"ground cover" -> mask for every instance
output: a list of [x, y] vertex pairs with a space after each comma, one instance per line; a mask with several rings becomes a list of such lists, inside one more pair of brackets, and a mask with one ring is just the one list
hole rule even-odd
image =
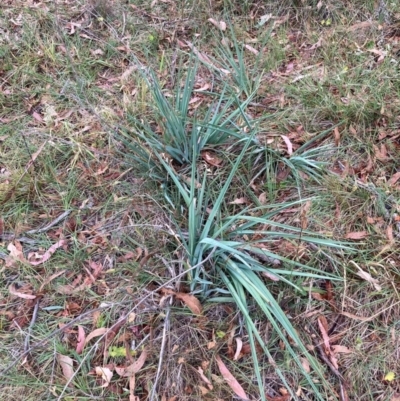
[[1, 399], [92, 400], [196, 400], [258, 399], [269, 400], [398, 400], [399, 304], [399, 150], [400, 144], [399, 85], [400, 25], [395, 3], [357, 1], [345, 2], [167, 1], [8, 1], [0, 9], [0, 157], [0, 315]]

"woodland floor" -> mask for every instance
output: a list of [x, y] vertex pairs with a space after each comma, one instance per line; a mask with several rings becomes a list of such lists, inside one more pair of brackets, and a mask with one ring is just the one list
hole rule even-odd
[[[1, 0], [0, 23], [0, 400], [164, 400], [196, 400], [265, 399], [270, 401], [309, 400], [400, 401], [400, 197], [400, 18], [395, 1], [281, 1], [207, 0], [51, 1]], [[209, 293], [191, 288], [182, 241], [189, 221], [169, 178], [148, 178], [121, 139], [121, 132], [133, 132], [141, 119], [162, 139], [165, 131], [143, 71], [153, 71], [166, 99], [173, 99], [193, 64], [196, 68], [188, 109], [191, 117], [213, 109], [215, 94], [226, 90], [244, 101], [251, 98], [245, 113], [231, 123], [238, 126], [248, 119], [256, 128], [257, 143], [274, 151], [278, 158], [257, 171], [255, 163], [243, 162], [232, 181], [233, 188], [223, 201], [223, 218], [240, 215], [246, 208], [292, 203], [274, 216], [276, 224], [293, 226], [347, 246], [336, 249], [307, 244], [300, 231], [296, 237], [275, 237], [267, 249], [285, 259], [313, 268], [333, 279], [288, 277], [300, 291], [268, 274], [262, 279], [319, 367], [319, 377], [306, 358], [299, 353], [302, 368], [294, 363], [285, 343], [255, 304], [248, 304], [250, 314], [271, 355], [269, 359], [258, 349], [258, 365], [264, 391], [261, 395], [247, 326], [220, 278], [210, 278]], [[207, 199], [216, 199], [233, 165], [229, 164], [239, 144], [204, 147], [196, 168], [215, 178]], [[316, 180], [302, 167], [308, 154], [325, 166]], [[320, 395], [313, 391], [303, 372], [312, 377]], [[256, 240], [245, 233], [241, 241]]]

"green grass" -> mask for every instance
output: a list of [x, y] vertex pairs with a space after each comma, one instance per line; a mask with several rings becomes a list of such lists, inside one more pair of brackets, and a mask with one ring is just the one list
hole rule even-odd
[[[15, 0], [0, 11], [0, 49], [3, 61], [0, 73], [0, 342], [1, 372], [0, 398], [61, 400], [128, 399], [130, 381], [115, 372], [107, 388], [94, 368], [130, 365], [146, 348], [149, 352], [145, 364], [136, 374], [135, 395], [141, 399], [231, 399], [235, 395], [219, 371], [215, 358], [218, 354], [251, 399], [269, 400], [287, 394], [287, 400], [339, 400], [340, 381], [313, 346], [323, 341], [317, 320], [326, 317], [331, 345], [347, 347], [352, 353], [337, 353], [338, 369], [346, 382], [349, 399], [393, 401], [398, 389], [397, 353], [399, 315], [397, 286], [400, 262], [396, 251], [399, 239], [399, 184], [390, 180], [398, 170], [399, 38], [389, 34], [383, 11], [377, 14], [374, 2], [354, 0], [348, 4], [285, 1], [278, 4], [234, 1], [173, 3], [133, 1], [127, 4], [73, 2], [30, 6]], [[95, 337], [80, 354], [76, 353], [80, 325], [86, 335], [100, 328], [111, 328], [110, 333]], [[67, 242], [44, 263], [34, 266], [31, 261], [61, 239]], [[191, 293], [202, 305], [202, 316], [196, 316], [189, 301], [181, 301], [170, 292]], [[60, 354], [73, 358], [74, 375], [67, 379], [58, 360]], [[8, 259], [12, 246], [23, 249], [23, 261]], [[46, 226], [68, 210], [69, 214], [44, 232], [26, 233]], [[360, 241], [349, 241], [346, 237], [353, 232], [367, 232]], [[226, 21], [226, 31], [218, 30], [208, 19]], [[395, 20], [396, 7], [388, 1], [385, 7]], [[397, 374], [393, 382], [383, 380], [388, 371]], [[244, 343], [239, 359], [233, 360], [239, 343]], [[260, 18], [271, 13], [271, 19], [261, 24]], [[133, 358], [126, 357], [126, 349], [133, 349]], [[36, 300], [25, 299], [23, 294], [36, 295]], [[198, 374], [200, 366], [209, 384]]]

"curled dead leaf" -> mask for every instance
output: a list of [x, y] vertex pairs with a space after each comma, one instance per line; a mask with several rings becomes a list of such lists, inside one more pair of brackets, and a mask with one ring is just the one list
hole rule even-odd
[[104, 388], [109, 386], [110, 383], [113, 375], [113, 373], [110, 368], [106, 367], [96, 367], [95, 370], [96, 374], [102, 378], [103, 382], [104, 383], [100, 386]]
[[[65, 240], [61, 240], [51, 246], [43, 255], [39, 255], [36, 253], [32, 254], [30, 258], [29, 263], [33, 266], [35, 266], [43, 263], [47, 261], [56, 250], [66, 244], [68, 242]], [[36, 259], [37, 260], [32, 260], [32, 259]]]
[[135, 375], [143, 366], [147, 358], [147, 351], [148, 350], [144, 349], [141, 354], [139, 358], [133, 363], [127, 367], [121, 368], [116, 368], [116, 371], [119, 376], [124, 377], [131, 377]]
[[14, 283], [9, 286], [9, 293], [20, 298], [25, 299], [31, 300], [36, 299], [36, 295], [24, 293], [17, 290]]
[[243, 344], [242, 340], [238, 337], [235, 338], [237, 344], [235, 354], [233, 358], [234, 361], [238, 360], [240, 356], [241, 351], [243, 346]]
[[185, 304], [194, 314], [198, 315], [202, 314], [202, 307], [200, 301], [193, 295], [179, 292], [175, 294], [175, 295], [177, 299], [182, 300]]
[[281, 135], [281, 137], [284, 141], [287, 147], [287, 151], [289, 156], [293, 154], [293, 146], [288, 136], [284, 135]]

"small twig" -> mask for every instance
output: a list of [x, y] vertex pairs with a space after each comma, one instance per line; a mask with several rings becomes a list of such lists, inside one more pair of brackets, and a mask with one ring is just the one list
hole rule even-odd
[[46, 226], [40, 229], [26, 231], [28, 232], [24, 233], [30, 235], [33, 234], [43, 233], [47, 231], [64, 219], [72, 212], [72, 209], [68, 210], [67, 210]]
[[[150, 397], [150, 401], [154, 401], [154, 397], [156, 396], [158, 382], [160, 377], [162, 367], [166, 341], [167, 336], [167, 332], [169, 329], [170, 307], [168, 304], [166, 314], [164, 321], [163, 334], [161, 347], [159, 355], [159, 361], [156, 376], [151, 393]], [[172, 300], [172, 297], [170, 297], [170, 304]]]
[[29, 344], [31, 332], [37, 318], [38, 311], [39, 307], [39, 300], [37, 300], [36, 304], [35, 304], [31, 320], [30, 324], [28, 328], [26, 337], [24, 343], [24, 353], [28, 353], [27, 352], [29, 349]]

